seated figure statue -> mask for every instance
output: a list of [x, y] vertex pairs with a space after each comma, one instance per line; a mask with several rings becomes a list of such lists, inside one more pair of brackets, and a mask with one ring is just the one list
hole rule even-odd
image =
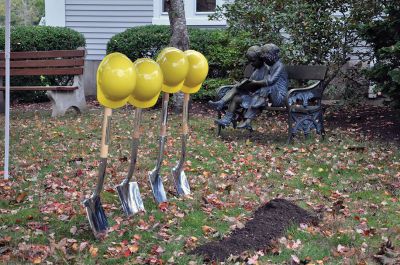
[[237, 84], [230, 86], [232, 87], [220, 100], [215, 102], [209, 100], [209, 104], [216, 109], [219, 110], [223, 109], [226, 103], [229, 103], [228, 110], [223, 118], [215, 121], [218, 124], [224, 126], [229, 126], [232, 122], [234, 118], [234, 114], [235, 110], [239, 107], [243, 100], [242, 98], [249, 95], [251, 93], [256, 91], [261, 88], [264, 83], [257, 83], [260, 81], [264, 80], [267, 73], [267, 68], [263, 61], [261, 56], [262, 52], [261, 47], [257, 46], [251, 46], [246, 53], [246, 56], [249, 62], [255, 69], [249, 79], [245, 79], [241, 82]]
[[273, 107], [283, 107], [285, 104], [288, 86], [288, 75], [284, 65], [280, 60], [279, 55], [279, 48], [274, 44], [267, 44], [261, 47], [262, 58], [265, 64], [269, 66], [268, 73], [263, 80], [257, 82], [261, 88], [260, 88], [255, 92], [250, 95], [243, 97], [241, 104], [246, 110], [244, 115], [245, 121], [237, 127], [251, 129], [251, 122], [260, 112], [265, 106], [270, 105]]

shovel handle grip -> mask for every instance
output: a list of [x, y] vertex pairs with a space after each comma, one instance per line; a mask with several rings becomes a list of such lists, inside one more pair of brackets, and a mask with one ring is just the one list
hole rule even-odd
[[111, 121], [112, 109], [110, 108], [105, 108], [104, 111], [104, 115], [102, 129], [101, 148], [100, 157], [103, 158], [107, 158], [108, 156], [109, 147], [110, 137]]

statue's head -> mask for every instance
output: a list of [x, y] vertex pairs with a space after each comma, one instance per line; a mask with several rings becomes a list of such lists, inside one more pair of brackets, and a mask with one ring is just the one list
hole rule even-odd
[[270, 43], [268, 44], [266, 44], [261, 47], [261, 56], [263, 60], [267, 65], [271, 66], [279, 60], [279, 54], [280, 50], [279, 47], [274, 44]]
[[257, 46], [252, 46], [247, 50], [246, 55], [246, 56], [249, 62], [252, 66], [256, 68], [261, 68], [259, 67], [263, 66], [263, 60], [261, 57], [261, 47]]

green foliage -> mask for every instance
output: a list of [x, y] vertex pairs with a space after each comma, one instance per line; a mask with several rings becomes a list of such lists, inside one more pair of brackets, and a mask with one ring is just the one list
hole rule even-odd
[[198, 93], [193, 94], [191, 97], [194, 100], [199, 100], [203, 101], [214, 100], [216, 96], [216, 89], [224, 85], [228, 85], [233, 83], [233, 80], [229, 78], [210, 78], [206, 79]]
[[[20, 26], [11, 28], [11, 51], [36, 51], [59, 50], [67, 50], [74, 49], [85, 46], [85, 39], [83, 35], [74, 30], [68, 28], [62, 27], [40, 26]], [[0, 47], [4, 47], [5, 40], [4, 37], [4, 28], [0, 28]]]
[[[210, 68], [209, 77], [223, 77], [231, 73], [243, 64], [242, 59], [245, 56], [243, 50], [248, 48], [248, 43], [242, 41], [238, 39], [232, 39], [225, 30], [211, 30], [188, 28], [191, 48], [203, 53], [209, 61]], [[162, 48], [168, 47], [171, 33], [169, 26], [150, 25], [139, 27], [131, 28], [121, 33], [117, 34], [111, 38], [107, 45], [107, 53], [116, 52], [120, 52], [126, 55], [132, 60], [144, 57], [149, 57], [154, 59]]]
[[217, 7], [215, 14], [211, 15], [210, 18], [216, 20], [223, 18], [227, 20], [228, 28], [232, 35], [235, 35], [239, 32], [246, 32], [250, 34], [246, 37], [250, 37], [254, 40], [263, 42], [266, 40], [280, 45], [284, 39], [280, 33], [282, 27], [280, 22], [281, 12], [284, 6], [281, 1], [259, 0], [242, 0], [229, 3]]
[[[37, 26], [20, 26], [11, 28], [11, 51], [36, 51], [59, 50], [71, 50], [86, 46], [85, 45], [85, 37], [80, 33], [71, 29], [63, 27]], [[28, 85], [65, 85], [71, 82], [71, 78], [63, 76], [16, 76], [11, 78], [11, 84], [16, 86], [21, 85], [27, 86]], [[12, 93], [12, 100], [17, 99], [22, 102], [36, 102], [48, 100], [43, 91], [17, 91]], [[4, 47], [5, 41], [4, 28], [0, 28], [0, 47]]]
[[[45, 0], [12, 0], [11, 3], [11, 25], [15, 26], [26, 25], [24, 26], [33, 25], [37, 25], [42, 17], [45, 15]], [[0, 25], [3, 26], [5, 25], [5, 1], [0, 2]]]
[[169, 26], [151, 25], [147, 26], [137, 27], [130, 28], [120, 33], [115, 35], [111, 38], [107, 44], [107, 53], [115, 52], [119, 52], [124, 54], [129, 57], [133, 61], [139, 58], [146, 57], [153, 57], [164, 47], [168, 45], [171, 32]]
[[280, 46], [282, 51], [281, 55], [286, 63], [301, 64], [325, 64], [329, 66], [329, 71], [326, 84], [338, 74], [342, 65], [347, 62], [347, 58], [359, 40], [354, 32], [358, 23], [364, 21], [379, 12], [372, 1], [343, 0], [325, 1], [315, 1], [301, 0], [297, 1], [271, 0], [244, 0], [225, 4], [218, 8], [216, 13], [210, 19], [219, 19], [226, 16], [228, 24], [228, 30], [235, 35], [242, 31], [249, 33], [247, 42], [260, 43], [272, 42]]
[[372, 69], [368, 72], [368, 76], [385, 92], [389, 94], [393, 100], [394, 105], [400, 107], [400, 31], [400, 6], [397, 4], [389, 2], [385, 7], [385, 16], [379, 20], [373, 19], [361, 29], [362, 32], [374, 49], [377, 62]]

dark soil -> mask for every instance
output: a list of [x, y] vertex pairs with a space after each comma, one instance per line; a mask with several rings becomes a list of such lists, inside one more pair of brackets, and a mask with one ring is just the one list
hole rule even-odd
[[244, 228], [234, 230], [228, 237], [216, 242], [211, 242], [194, 249], [193, 254], [203, 255], [206, 261], [222, 261], [226, 259], [231, 255], [238, 255], [247, 250], [258, 250], [265, 249], [271, 246], [272, 240], [276, 239], [282, 236], [291, 225], [303, 223], [317, 223], [318, 219], [307, 211], [284, 199], [274, 199], [256, 210], [251, 220], [247, 222]]
[[338, 128], [345, 130], [356, 132], [363, 135], [368, 139], [380, 140], [387, 142], [393, 142], [400, 143], [400, 110], [387, 107], [381, 107], [365, 105], [357, 107], [340, 109], [340, 111], [334, 111], [328, 107], [325, 117], [328, 128]]
[[[376, 140], [387, 143], [400, 144], [400, 110], [384, 106], [377, 106], [366, 104], [365, 105], [353, 106], [336, 106], [324, 105], [325, 109], [325, 127], [327, 131], [327, 138], [332, 130], [338, 129], [349, 132], [353, 134], [361, 136], [366, 140]], [[258, 118], [261, 125], [264, 121], [270, 124], [278, 121], [287, 123], [287, 113], [281, 112], [265, 112]], [[216, 116], [216, 111], [210, 109], [206, 103], [201, 104], [197, 103], [192, 105], [192, 113], [203, 115], [208, 115], [215, 120]], [[265, 132], [262, 132], [261, 138], [265, 138]], [[252, 133], [255, 138], [257, 133]]]

